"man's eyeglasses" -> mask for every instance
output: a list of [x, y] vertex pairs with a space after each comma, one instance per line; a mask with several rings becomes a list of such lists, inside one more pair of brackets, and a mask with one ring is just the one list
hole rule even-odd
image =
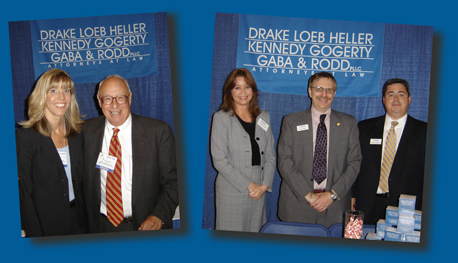
[[127, 101], [129, 97], [130, 96], [123, 95], [119, 95], [115, 97], [109, 96], [104, 96], [100, 98], [103, 104], [107, 104], [108, 105], [112, 103], [114, 99], [119, 104], [125, 104]]
[[331, 88], [315, 87], [311, 87], [311, 88], [316, 90], [316, 91], [320, 93], [324, 91], [326, 91], [327, 94], [332, 94], [336, 91], [335, 90]]

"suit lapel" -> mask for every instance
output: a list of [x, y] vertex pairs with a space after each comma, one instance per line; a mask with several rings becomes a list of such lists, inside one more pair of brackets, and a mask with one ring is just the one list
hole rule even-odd
[[[245, 137], [243, 138], [248, 138], [249, 140], [249, 135], [243, 127], [239, 120], [238, 119], [236, 114], [232, 112], [232, 110], [227, 113], [229, 115], [231, 122], [232, 129], [233, 128], [234, 128], [237, 134], [238, 133]], [[259, 117], [258, 115], [257, 119]], [[257, 121], [257, 120], [258, 119], [254, 120]], [[254, 129], [257, 130], [257, 128]], [[256, 134], [256, 131], [255, 132]]]
[[70, 137], [68, 138], [68, 142], [70, 157], [71, 169], [72, 179], [76, 179], [75, 177], [79, 174], [78, 172], [81, 167], [82, 167], [80, 155], [82, 153], [79, 151], [77, 151], [77, 145], [75, 145], [76, 141], [76, 137]]
[[58, 180], [60, 180], [63, 178], [67, 179], [64, 166], [63, 165], [61, 158], [57, 149], [51, 137], [49, 137], [43, 136], [43, 138], [44, 148], [49, 149], [49, 151], [52, 156], [52, 158], [51, 158], [55, 166], [59, 167], [60, 174], [59, 172], [58, 176], [59, 176]]
[[[304, 144], [299, 148], [304, 150], [304, 157], [302, 160], [306, 161], [305, 167], [310, 167], [310, 173], [306, 173], [310, 178], [305, 179], [311, 179], [311, 174], [312, 169], [313, 165], [313, 154], [314, 150], [313, 145], [313, 126], [311, 113], [311, 109], [307, 109], [309, 110], [305, 110], [299, 118], [295, 128], [296, 130], [299, 125], [308, 125], [309, 129], [303, 131], [299, 131], [299, 138], [298, 143]], [[293, 132], [297, 132], [297, 130], [293, 131]], [[312, 147], [309, 146], [312, 145]]]
[[138, 149], [146, 149], [145, 144], [148, 140], [145, 135], [145, 129], [142, 124], [139, 120], [137, 115], [132, 114], [132, 170], [132, 189], [131, 193], [132, 203], [132, 208], [135, 202], [136, 198], [135, 193], [140, 192], [135, 189], [137, 185], [137, 180], [138, 182], [141, 175], [138, 168], [142, 166], [142, 164], [148, 162], [146, 152], [142, 152]]
[[384, 130], [385, 119], [385, 115], [382, 115], [375, 123], [375, 125], [371, 133], [371, 138], [370, 136], [369, 140], [374, 139], [382, 139], [382, 143], [378, 145], [370, 145], [370, 141], [366, 143], [369, 143], [369, 147], [374, 147], [377, 149], [370, 152], [374, 155], [373, 156], [372, 160], [376, 163], [373, 164], [377, 171], [380, 171], [381, 167], [382, 154], [383, 146], [383, 142], [384, 142], [386, 138], [383, 138]]
[[[266, 138], [264, 130], [259, 126], [257, 124], [259, 120], [259, 119], [263, 119], [265, 121], [263, 117], [265, 117], [264, 116], [262, 112], [260, 115], [259, 114], [255, 120], [254, 119], [255, 125], [255, 138], [261, 152], [263, 148], [264, 150], [264, 146], [266, 143]], [[262, 114], [263, 116], [261, 116]]]
[[105, 127], [105, 117], [101, 116], [94, 125], [93, 134], [89, 136], [89, 139], [86, 139], [89, 141], [88, 145], [92, 146], [93, 151], [89, 154], [91, 155], [90, 160], [94, 160], [93, 167], [92, 171], [93, 173], [91, 177], [93, 178], [94, 182], [93, 186], [95, 187], [98, 199], [98, 203], [100, 203], [101, 195], [101, 188], [100, 169], [96, 168], [95, 165], [102, 148], [103, 139]]
[[407, 155], [409, 146], [412, 142], [413, 134], [415, 131], [415, 124], [411, 121], [410, 116], [408, 116], [406, 122], [398, 147], [392, 167], [392, 170], [395, 170], [398, 165], [398, 163], [404, 163]]
[[[330, 127], [328, 127], [329, 137], [329, 144], [328, 161], [327, 176], [332, 178], [333, 177], [333, 173], [331, 172], [335, 169], [334, 168], [333, 164], [335, 164], [336, 154], [338, 154], [339, 147], [341, 140], [342, 130], [341, 132], [341, 127], [347, 124], [343, 124], [341, 119], [339, 115], [333, 110], [331, 110], [330, 119]], [[330, 179], [332, 180], [328, 180], [328, 182], [334, 182], [334, 179]]]

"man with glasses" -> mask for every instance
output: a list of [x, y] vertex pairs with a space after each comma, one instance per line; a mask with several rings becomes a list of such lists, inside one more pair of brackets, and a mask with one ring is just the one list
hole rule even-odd
[[100, 82], [97, 98], [104, 115], [89, 120], [83, 125], [84, 147], [84, 186], [83, 190], [88, 211], [88, 224], [90, 233], [129, 231], [138, 230], [154, 230], [173, 227], [172, 218], [178, 203], [178, 196], [174, 136], [168, 123], [155, 119], [141, 116], [131, 113], [130, 109], [132, 94], [126, 80], [119, 76], [113, 74]]
[[427, 124], [410, 116], [407, 113], [411, 100], [409, 84], [405, 79], [394, 78], [386, 81], [382, 87], [383, 103], [386, 111], [386, 115], [362, 121], [358, 125], [360, 136], [360, 141], [363, 158], [359, 175], [353, 187], [352, 202], [355, 208], [364, 212], [364, 224], [375, 225], [379, 219], [385, 219], [386, 206], [398, 206], [400, 194], [416, 195], [416, 210], [422, 210], [422, 199], [424, 175], [426, 142]]
[[331, 105], [337, 90], [337, 84], [333, 75], [327, 72], [320, 72], [311, 76], [308, 81], [308, 93], [311, 99], [311, 108], [304, 111], [289, 114], [284, 117], [281, 128], [281, 132], [278, 144], [278, 167], [282, 180], [279, 201], [278, 216], [283, 221], [298, 222], [320, 224], [328, 227], [335, 223], [342, 223], [343, 212], [350, 209], [351, 187], [359, 172], [361, 156], [358, 134], [357, 122], [355, 117], [331, 109]]

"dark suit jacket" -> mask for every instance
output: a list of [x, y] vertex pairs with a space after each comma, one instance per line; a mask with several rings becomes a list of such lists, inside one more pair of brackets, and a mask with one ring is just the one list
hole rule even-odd
[[[389, 205], [398, 206], [399, 199], [400, 194], [416, 195], [416, 209], [421, 211], [424, 176], [425, 156], [427, 124], [412, 117], [408, 116], [398, 147], [389, 177]], [[371, 216], [375, 201], [377, 188], [379, 183], [382, 152], [382, 144], [370, 144], [370, 139], [383, 139], [383, 132], [385, 119], [385, 115], [362, 121], [358, 124], [360, 135], [360, 143], [363, 157], [360, 172], [356, 181], [353, 187], [353, 197], [356, 198], [356, 208], [365, 213], [365, 223], [371, 224], [375, 224], [378, 218], [372, 218]]]
[[[61, 159], [51, 138], [43, 135], [32, 129], [20, 128], [16, 132], [17, 161], [18, 165], [19, 185], [21, 219], [22, 227], [28, 237], [62, 235], [68, 234], [71, 229], [78, 228], [70, 224], [75, 221], [71, 217], [68, 193], [68, 180]], [[79, 134], [75, 136], [68, 138], [71, 166], [73, 188], [75, 196], [76, 207], [78, 215], [77, 220], [82, 228], [85, 224], [85, 209], [84, 200], [82, 192], [82, 169], [83, 163], [82, 138]]]
[[[138, 229], [145, 219], [150, 215], [154, 215], [163, 221], [169, 229], [173, 227], [172, 219], [178, 203], [178, 197], [176, 163], [174, 137], [170, 126], [166, 123], [159, 120], [132, 114], [132, 157], [133, 161], [132, 182], [132, 205], [134, 229]], [[87, 203], [89, 232], [94, 233], [100, 232], [99, 228], [101, 197], [100, 171], [96, 166], [98, 156], [101, 151], [106, 119], [103, 115], [89, 120], [83, 125], [84, 147], [84, 195]]]
[[[358, 174], [361, 160], [361, 155], [358, 137], [357, 121], [355, 117], [333, 110], [330, 116], [329, 139], [328, 170], [326, 191], [334, 190], [340, 198], [332, 203], [324, 213], [320, 213], [308, 205], [304, 197], [313, 190], [312, 172], [313, 166], [313, 138], [311, 109], [290, 114], [284, 117], [281, 128], [281, 132], [278, 144], [278, 167], [282, 180], [279, 201], [278, 217], [283, 221], [321, 224], [328, 227], [335, 223], [342, 223], [343, 213], [350, 208], [351, 187]], [[310, 129], [298, 131], [296, 126], [307, 124]]]

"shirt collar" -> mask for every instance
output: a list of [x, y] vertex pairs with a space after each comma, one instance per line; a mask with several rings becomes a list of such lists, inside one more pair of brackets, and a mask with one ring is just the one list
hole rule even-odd
[[319, 122], [320, 118], [320, 115], [325, 114], [326, 114], [326, 118], [325, 120], [329, 118], [331, 112], [331, 108], [327, 109], [324, 114], [320, 112], [312, 106], [311, 108], [312, 118], [313, 119], [317, 119]]
[[[408, 115], [406, 113], [405, 115], [397, 120], [398, 122], [397, 128], [398, 127], [403, 127], [405, 125], [407, 118]], [[385, 127], [391, 128], [391, 122], [394, 121], [387, 113], [385, 116]]]

